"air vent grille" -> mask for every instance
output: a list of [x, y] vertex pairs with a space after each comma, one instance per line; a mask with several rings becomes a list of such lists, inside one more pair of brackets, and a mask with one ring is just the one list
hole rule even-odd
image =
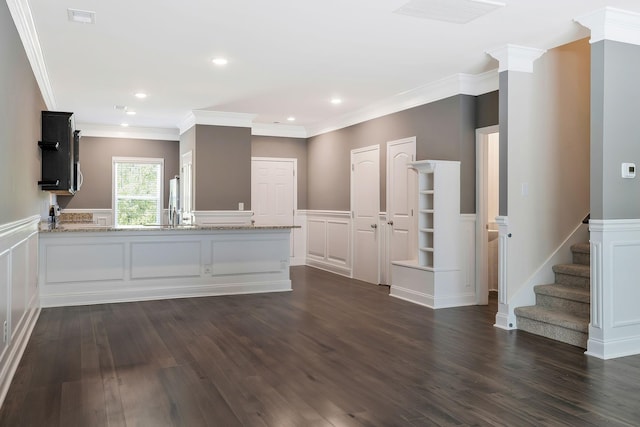
[[486, 0], [412, 0], [394, 12], [396, 13], [424, 19], [443, 21], [453, 23], [464, 24], [472, 21], [495, 10], [505, 6], [505, 3]]

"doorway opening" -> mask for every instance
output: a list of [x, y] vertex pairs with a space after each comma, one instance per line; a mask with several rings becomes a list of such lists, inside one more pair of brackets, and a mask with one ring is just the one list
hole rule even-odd
[[496, 223], [496, 218], [499, 214], [499, 129], [497, 125], [478, 129], [476, 131], [476, 218], [476, 300], [478, 305], [487, 305], [489, 301], [489, 292], [498, 292], [498, 274], [499, 268], [498, 245], [498, 227]]

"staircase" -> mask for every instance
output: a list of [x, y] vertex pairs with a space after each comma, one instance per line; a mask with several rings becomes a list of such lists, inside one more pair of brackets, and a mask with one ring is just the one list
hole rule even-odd
[[587, 348], [588, 328], [590, 317], [590, 247], [588, 243], [581, 243], [572, 246], [573, 264], [554, 265], [555, 283], [546, 285], [538, 285], [534, 287], [536, 298], [536, 305], [515, 308], [518, 329], [580, 347]]

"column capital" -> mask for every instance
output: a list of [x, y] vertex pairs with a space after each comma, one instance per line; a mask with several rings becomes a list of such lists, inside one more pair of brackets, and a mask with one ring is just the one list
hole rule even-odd
[[608, 40], [626, 43], [636, 45], [640, 45], [640, 14], [620, 9], [609, 7], [605, 7], [584, 15], [574, 18], [574, 21], [591, 30], [591, 36], [590, 43], [595, 43], [604, 40]]
[[547, 50], [508, 44], [501, 47], [490, 50], [486, 52], [488, 54], [499, 61], [499, 72], [506, 71], [515, 71], [531, 73], [533, 72], [533, 62], [545, 53]]

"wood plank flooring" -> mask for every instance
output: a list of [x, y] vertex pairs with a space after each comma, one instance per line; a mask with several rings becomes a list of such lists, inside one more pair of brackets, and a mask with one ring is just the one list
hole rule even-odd
[[388, 296], [388, 288], [369, 285], [307, 267], [293, 267], [292, 272], [293, 292], [287, 293], [169, 300], [48, 309], [43, 310], [0, 413], [1, 426], [351, 426], [435, 426], [439, 425], [550, 426], [640, 426], [640, 356], [604, 361], [584, 356], [582, 349], [518, 331], [505, 331], [492, 327], [497, 304], [432, 311]]

